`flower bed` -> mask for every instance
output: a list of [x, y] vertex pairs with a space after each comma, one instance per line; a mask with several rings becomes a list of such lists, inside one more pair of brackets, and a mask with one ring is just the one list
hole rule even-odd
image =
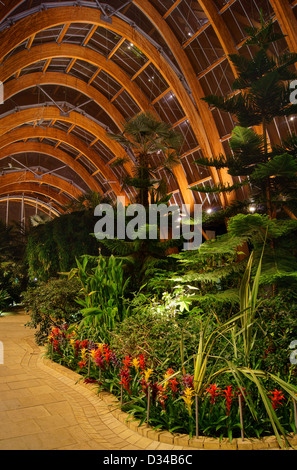
[[[195, 393], [192, 374], [174, 370], [167, 366], [162, 373], [150, 367], [149, 359], [142, 354], [120, 357], [106, 344], [95, 343], [91, 340], [78, 338], [77, 334], [66, 327], [59, 329], [54, 327], [48, 340], [47, 357], [79, 373], [85, 383], [91, 383], [98, 386], [98, 392], [104, 390], [112, 393], [120, 402], [121, 410], [131, 415], [141, 423], [147, 423], [156, 430], [162, 430], [192, 436], [202, 436], [228, 438], [230, 442], [239, 437], [259, 438], [273, 434], [273, 430], [259, 399], [252, 388], [244, 390], [232, 383], [213, 383], [206, 386], [203, 395], [198, 397]], [[296, 409], [289, 397], [285, 397], [282, 391], [275, 389], [269, 392], [273, 410], [281, 421], [284, 428], [288, 434], [296, 431]], [[256, 419], [250, 412], [247, 402], [248, 396], [258, 406]]]

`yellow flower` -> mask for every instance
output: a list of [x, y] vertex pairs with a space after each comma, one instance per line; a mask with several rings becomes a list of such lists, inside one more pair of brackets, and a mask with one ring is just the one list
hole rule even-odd
[[170, 368], [170, 370], [169, 368], [165, 374], [164, 373], [164, 378], [166, 381], [164, 384], [164, 391], [167, 387], [168, 383], [168, 379], [174, 374], [174, 370]]
[[96, 354], [96, 350], [94, 349], [92, 349], [90, 353], [90, 354], [93, 360], [94, 358], [95, 360]]
[[82, 348], [81, 351], [81, 355], [83, 361], [86, 357], [87, 355], [87, 349], [86, 348]]
[[75, 340], [76, 339], [72, 338], [70, 340], [70, 345], [72, 345], [73, 346], [75, 342]]
[[153, 371], [153, 369], [146, 369], [148, 370], [144, 371], [144, 377], [146, 382], [148, 382], [151, 375], [152, 375]]
[[137, 372], [139, 368], [139, 362], [137, 358], [135, 358], [132, 360], [132, 364], [136, 370]]
[[189, 415], [191, 416], [192, 414], [192, 407], [193, 401], [192, 397], [193, 397], [195, 393], [193, 389], [189, 387], [187, 387], [184, 392], [184, 396], [182, 397], [187, 407]]

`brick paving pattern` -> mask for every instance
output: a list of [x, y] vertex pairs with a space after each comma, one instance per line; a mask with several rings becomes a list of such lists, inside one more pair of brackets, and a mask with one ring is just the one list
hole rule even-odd
[[65, 374], [58, 368], [49, 367], [42, 357], [41, 349], [34, 343], [34, 330], [24, 326], [31, 317], [21, 314], [8, 316], [0, 317], [0, 339], [4, 347], [4, 364], [0, 364], [0, 450], [183, 450], [192, 448], [163, 443], [143, 436], [128, 427], [114, 416], [105, 400], [101, 399], [90, 389], [77, 382], [75, 375], [70, 372]]

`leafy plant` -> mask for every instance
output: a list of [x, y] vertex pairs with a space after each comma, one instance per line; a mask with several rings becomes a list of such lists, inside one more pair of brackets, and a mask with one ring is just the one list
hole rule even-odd
[[57, 279], [50, 279], [47, 283], [43, 282], [29, 288], [23, 293], [22, 304], [25, 309], [29, 314], [31, 318], [26, 325], [37, 330], [35, 336], [37, 344], [43, 344], [48, 336], [52, 327], [60, 327], [65, 323], [70, 324], [76, 322], [80, 317], [78, 303], [74, 300], [79, 294], [79, 290], [80, 286], [77, 280]]
[[85, 254], [94, 255], [98, 254], [98, 242], [92, 235], [96, 221], [93, 212], [88, 210], [74, 212], [57, 217], [51, 221], [31, 228], [28, 237], [28, 242], [26, 248], [26, 260], [28, 267], [28, 272], [30, 279], [36, 278], [41, 281], [46, 281], [53, 277], [58, 277], [60, 272], [68, 271], [76, 266], [75, 258]]
[[122, 322], [128, 313], [128, 308], [124, 297], [129, 282], [129, 278], [125, 280], [121, 262], [111, 255], [107, 260], [102, 254], [97, 257], [91, 257], [86, 255], [82, 257], [82, 261], [76, 260], [77, 267], [72, 269], [68, 274], [68, 279], [76, 278], [79, 282], [81, 287], [80, 292], [82, 295], [76, 300], [81, 307], [81, 312], [83, 316], [80, 326], [82, 328], [86, 327], [100, 330], [103, 335], [113, 330], [116, 322]]

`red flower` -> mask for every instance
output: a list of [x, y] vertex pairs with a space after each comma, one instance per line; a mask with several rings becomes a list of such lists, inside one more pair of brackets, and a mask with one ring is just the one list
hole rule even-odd
[[225, 390], [222, 390], [222, 394], [225, 395], [226, 402], [227, 408], [227, 416], [229, 416], [231, 407], [231, 404], [233, 399], [233, 395], [232, 386], [230, 385], [228, 385]]
[[245, 397], [247, 393], [246, 392], [245, 388], [241, 388], [241, 389], [238, 387], [236, 387], [237, 389], [236, 395], [239, 397], [240, 396], [244, 401], [245, 399]]
[[88, 348], [89, 342], [89, 340], [82, 340], [80, 343], [80, 348]]
[[206, 390], [211, 396], [211, 404], [214, 404], [217, 396], [218, 396], [221, 394], [217, 391], [221, 389], [215, 384], [211, 385]]
[[77, 340], [75, 342], [75, 355], [77, 358], [79, 348], [80, 346], [80, 342], [81, 341]]
[[123, 362], [124, 366], [125, 369], [129, 369], [130, 368], [132, 359], [130, 355], [128, 355], [124, 358]]
[[81, 369], [86, 366], [86, 360], [83, 360], [78, 363], [78, 364]]
[[85, 378], [83, 382], [88, 384], [91, 383], [97, 383], [99, 382], [95, 379], [91, 378]]
[[104, 360], [103, 358], [101, 349], [97, 349], [94, 354], [94, 360], [96, 364], [99, 368], [104, 369]]
[[139, 358], [139, 363], [141, 370], [144, 370], [146, 367], [145, 359], [143, 355], [141, 354], [140, 353], [138, 360]]
[[111, 351], [108, 346], [109, 345], [104, 344], [103, 347], [103, 355], [108, 365], [109, 365], [111, 357]]
[[141, 388], [142, 390], [146, 395], [147, 397], [148, 389], [148, 384], [143, 376], [142, 379], [140, 381]]
[[165, 401], [168, 397], [165, 392], [165, 388], [163, 386], [159, 385], [158, 386], [157, 398], [161, 405], [163, 409], [164, 411], [165, 409]]
[[157, 382], [153, 383], [150, 383], [150, 385], [152, 392], [152, 399], [153, 401], [156, 400], [159, 389], [159, 386]]
[[175, 376], [175, 378], [171, 379], [169, 379], [168, 384], [170, 389], [171, 389], [174, 397], [178, 390], [178, 381]]
[[276, 390], [267, 392], [273, 395], [269, 397], [271, 399], [273, 408], [274, 410], [278, 408], [279, 406], [283, 404], [282, 402], [285, 398], [283, 395], [282, 391], [279, 391], [275, 389]]
[[120, 385], [124, 385], [123, 386], [128, 393], [131, 394], [130, 385], [131, 380], [132, 380], [129, 374], [129, 370], [126, 368], [127, 369], [122, 369], [119, 374], [121, 378]]
[[52, 328], [52, 334], [55, 336], [59, 336], [60, 331], [59, 328], [55, 327], [57, 328]]

